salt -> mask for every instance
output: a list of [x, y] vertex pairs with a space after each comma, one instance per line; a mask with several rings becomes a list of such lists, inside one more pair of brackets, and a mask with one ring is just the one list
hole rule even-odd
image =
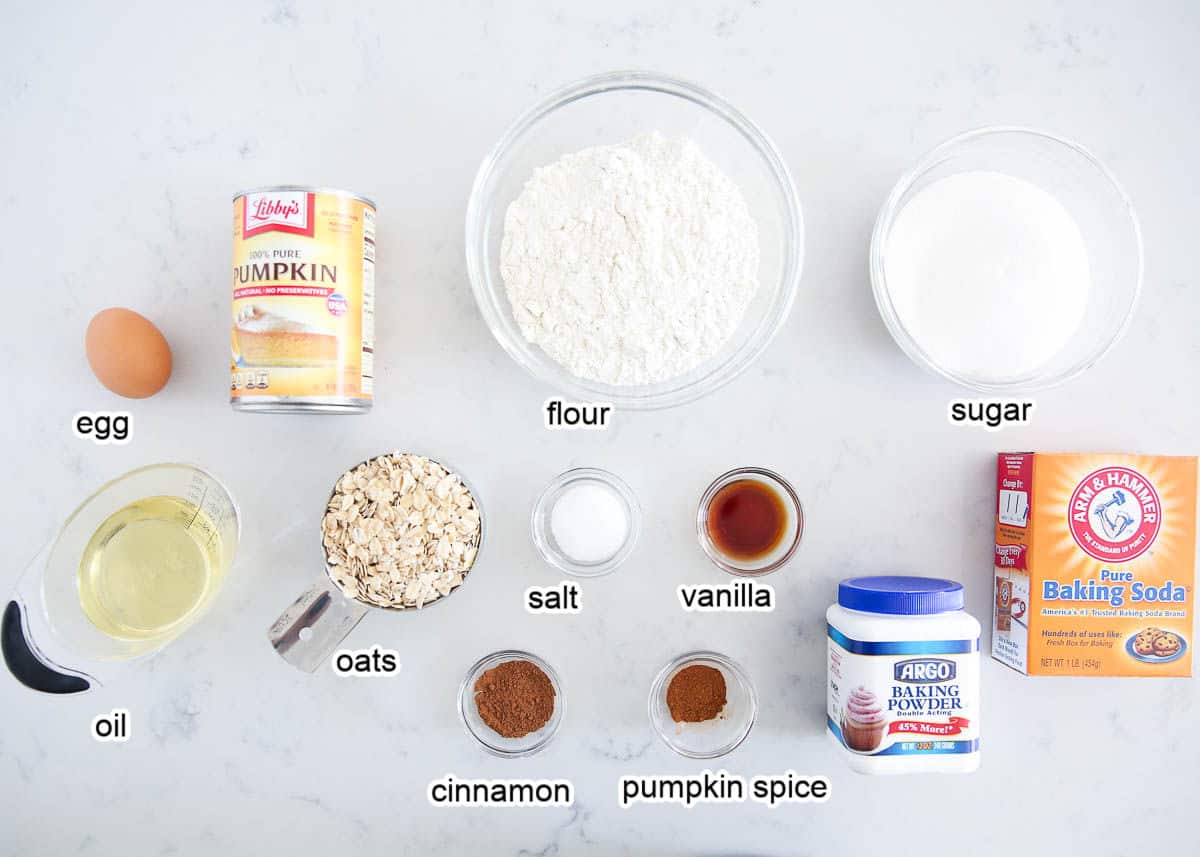
[[1030, 377], [1062, 351], [1080, 325], [1088, 303], [1090, 272], [1086, 242], [1074, 218], [1054, 196], [1028, 181], [995, 172], [973, 171], [947, 176], [922, 189], [898, 212], [885, 246], [884, 270], [890, 297], [900, 323], [933, 363], [954, 375], [977, 381], [995, 383]]
[[612, 558], [625, 545], [630, 525], [624, 505], [614, 490], [600, 482], [582, 481], [569, 486], [555, 501], [550, 517], [550, 528], [554, 540], [563, 554], [578, 563], [598, 563]]

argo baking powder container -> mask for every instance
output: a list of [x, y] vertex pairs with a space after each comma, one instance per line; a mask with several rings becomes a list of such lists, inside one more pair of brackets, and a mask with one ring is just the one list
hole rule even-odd
[[963, 585], [950, 580], [904, 576], [848, 578], [839, 584], [838, 601], [827, 610], [828, 649], [827, 732], [845, 752], [851, 768], [862, 773], [969, 772], [977, 770], [980, 759], [980, 623], [964, 611]]

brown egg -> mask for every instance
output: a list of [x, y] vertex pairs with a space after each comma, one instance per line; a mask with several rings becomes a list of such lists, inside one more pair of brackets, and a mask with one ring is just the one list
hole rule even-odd
[[172, 356], [168, 343], [156, 326], [143, 316], [131, 310], [122, 308], [108, 308], [96, 314], [88, 325], [85, 342], [88, 362], [97, 379], [109, 390], [127, 398], [145, 398], [157, 393], [166, 383], [172, 371]]

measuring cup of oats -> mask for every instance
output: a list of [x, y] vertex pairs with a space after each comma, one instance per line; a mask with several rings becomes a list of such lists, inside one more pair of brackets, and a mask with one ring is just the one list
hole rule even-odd
[[4, 660], [12, 675], [31, 689], [54, 694], [80, 693], [112, 679], [126, 664], [156, 653], [194, 624], [210, 607], [230, 570], [240, 537], [240, 515], [232, 496], [216, 476], [188, 464], [166, 463], [136, 469], [104, 485], [82, 503], [64, 523], [55, 540], [38, 554], [18, 581], [16, 592], [5, 607], [0, 633]]
[[474, 565], [482, 539], [482, 513], [475, 495], [460, 476], [435, 460], [422, 456], [396, 452], [371, 458], [346, 471], [335, 483], [325, 507], [320, 528], [325, 574], [296, 600], [267, 631], [276, 653], [295, 666], [310, 673], [326, 661], [370, 609], [414, 610], [440, 602], [459, 588]]

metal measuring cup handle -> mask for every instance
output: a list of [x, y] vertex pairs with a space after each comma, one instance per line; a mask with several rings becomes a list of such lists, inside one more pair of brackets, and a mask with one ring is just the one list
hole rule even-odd
[[288, 607], [268, 630], [268, 637], [276, 652], [287, 662], [307, 672], [313, 672], [330, 657], [334, 650], [349, 634], [369, 610], [369, 606], [346, 595], [327, 577], [307, 590]]

